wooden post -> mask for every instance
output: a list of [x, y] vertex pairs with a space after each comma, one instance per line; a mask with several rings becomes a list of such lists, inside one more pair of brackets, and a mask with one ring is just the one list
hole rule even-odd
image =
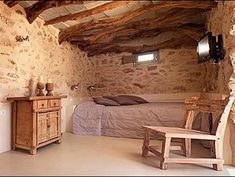
[[148, 155], [149, 149], [149, 144], [150, 140], [149, 133], [147, 130], [144, 130], [144, 139], [142, 149], [142, 156], [145, 157]]
[[[32, 135], [32, 146], [30, 150], [30, 154], [33, 155], [37, 154], [37, 148], [36, 150], [37, 144], [37, 113], [33, 111], [32, 118], [32, 132], [33, 130]], [[33, 110], [36, 103], [30, 102], [32, 110]]]
[[11, 148], [12, 150], [16, 150], [15, 144], [15, 140], [16, 132], [15, 133], [16, 129], [16, 125], [17, 113], [17, 102], [13, 102], [12, 113], [13, 113], [12, 118], [12, 124], [11, 139]]
[[[186, 114], [186, 120], [185, 129], [192, 129], [193, 122], [195, 113], [194, 111], [187, 111]], [[186, 157], [190, 157], [191, 155], [191, 139], [185, 139], [183, 143], [184, 143], [184, 147], [185, 155]]]
[[[223, 159], [223, 141], [221, 138], [220, 140], [216, 140], [215, 143], [215, 155], [216, 159]], [[213, 164], [213, 168], [218, 171], [222, 171], [223, 169], [223, 164], [221, 163], [217, 163], [219, 164]]]
[[169, 157], [170, 149], [171, 138], [167, 137], [162, 141], [162, 155], [160, 164], [160, 168], [164, 170], [166, 170], [168, 166], [168, 164], [164, 161], [166, 160], [164, 159]]

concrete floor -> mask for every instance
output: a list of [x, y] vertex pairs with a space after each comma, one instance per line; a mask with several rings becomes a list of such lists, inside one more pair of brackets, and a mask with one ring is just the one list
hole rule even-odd
[[[141, 153], [142, 140], [118, 138], [102, 137], [83, 137], [67, 133], [64, 134], [62, 144], [53, 144], [39, 149], [38, 154], [34, 156], [28, 154], [24, 152], [16, 151], [11, 151], [0, 154], [0, 175], [19, 175], [23, 176], [42, 175], [54, 175], [56, 176], [63, 175], [137, 175], [153, 176], [168, 175], [180, 176], [184, 175], [205, 176], [211, 175], [216, 176], [230, 176], [229, 172], [235, 169], [232, 167], [226, 166], [222, 172], [214, 171], [211, 166], [203, 165], [175, 164], [169, 164], [168, 170], [159, 170], [159, 159], [155, 156], [150, 154], [147, 158], [142, 158]], [[202, 156], [209, 152], [203, 148], [196, 153]], [[200, 148], [198, 144], [193, 144], [193, 151], [195, 154], [195, 150]]]

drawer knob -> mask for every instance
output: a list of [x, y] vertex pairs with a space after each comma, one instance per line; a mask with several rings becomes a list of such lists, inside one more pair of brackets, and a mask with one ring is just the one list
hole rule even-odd
[[54, 103], [54, 107], [56, 105], [55, 101]]
[[42, 104], [42, 107], [44, 107], [44, 104]]

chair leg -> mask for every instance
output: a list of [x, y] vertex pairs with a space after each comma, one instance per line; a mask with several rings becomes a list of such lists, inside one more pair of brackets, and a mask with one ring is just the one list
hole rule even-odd
[[162, 153], [161, 151], [162, 157], [161, 156], [160, 168], [164, 170], [166, 170], [168, 166], [168, 164], [164, 161], [166, 160], [164, 159], [169, 157], [170, 150], [171, 138], [167, 137], [162, 141]]
[[[213, 142], [212, 152], [211, 150], [213, 156], [217, 159], [221, 159], [222, 161], [223, 157], [223, 141], [219, 140], [216, 140], [214, 144]], [[222, 171], [223, 169], [223, 163], [219, 163], [217, 164], [213, 164], [213, 169], [217, 170], [218, 171]]]
[[186, 157], [191, 157], [191, 139], [184, 139], [184, 152]]
[[[211, 148], [210, 146], [211, 156], [212, 158], [216, 158], [215, 147], [215, 141], [210, 141]], [[216, 169], [216, 164], [213, 164], [213, 169], [217, 170]]]
[[211, 157], [215, 158], [216, 157], [215, 152], [215, 141], [210, 141], [210, 144], [211, 148], [210, 146]]
[[149, 149], [149, 145], [150, 141], [149, 132], [146, 130], [144, 130], [144, 139], [142, 149], [142, 156], [145, 157], [148, 155]]

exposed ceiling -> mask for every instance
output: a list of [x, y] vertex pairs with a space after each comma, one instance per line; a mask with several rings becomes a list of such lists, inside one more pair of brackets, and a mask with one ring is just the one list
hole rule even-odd
[[145, 1], [135, 1], [131, 0], [121, 1], [117, 0], [109, 1], [60, 0], [52, 0], [26, 1], [4, 0], [4, 3], [11, 7], [18, 4], [25, 8], [28, 20], [31, 24], [37, 17], [41, 18], [45, 21], [45, 25], [52, 25], [60, 30], [59, 37], [59, 43], [66, 41], [70, 42], [74, 45], [87, 52], [89, 56], [105, 53], [114, 52], [118, 53], [123, 52], [139, 53], [152, 51], [157, 49], [166, 48], [176, 48], [181, 46], [192, 47], [196, 45], [197, 40], [201, 38], [206, 31], [206, 15], [208, 11], [217, 6], [217, 3], [213, 1], [155, 1], [151, 0]]

